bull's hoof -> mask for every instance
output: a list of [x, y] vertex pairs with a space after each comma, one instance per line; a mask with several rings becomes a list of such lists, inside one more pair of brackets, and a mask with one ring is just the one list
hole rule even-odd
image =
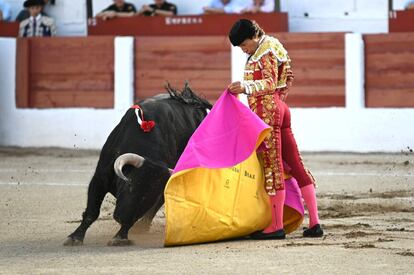
[[110, 240], [107, 244], [109, 246], [128, 246], [134, 244], [128, 239], [123, 239], [116, 237], [114, 237], [114, 238]]
[[83, 240], [80, 240], [72, 237], [68, 237], [63, 243], [64, 246], [78, 246], [83, 245]]

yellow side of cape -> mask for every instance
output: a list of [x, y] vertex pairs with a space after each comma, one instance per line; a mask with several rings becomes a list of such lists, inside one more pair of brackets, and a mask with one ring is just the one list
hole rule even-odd
[[271, 214], [268, 196], [263, 186], [263, 174], [255, 151], [247, 160], [231, 168], [216, 169], [196, 168], [173, 175], [169, 181], [165, 193], [166, 229], [165, 246], [207, 242], [239, 237], [247, 235], [255, 231], [265, 228], [271, 222]]
[[[181, 171], [175, 174], [170, 178], [164, 191], [165, 199], [166, 224], [165, 241], [166, 246], [208, 242], [244, 236], [266, 227], [271, 222], [271, 213], [268, 196], [265, 191], [263, 183], [264, 179], [261, 165], [254, 150], [249, 158], [233, 167], [213, 169], [209, 168], [197, 168]], [[270, 131], [266, 130], [259, 136], [256, 149]]]

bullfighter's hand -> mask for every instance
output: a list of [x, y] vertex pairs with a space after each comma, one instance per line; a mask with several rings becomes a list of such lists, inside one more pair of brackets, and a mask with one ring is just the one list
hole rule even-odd
[[228, 88], [231, 93], [236, 94], [244, 93], [245, 92], [245, 88], [243, 84], [242, 83], [238, 81], [239, 82], [234, 82], [229, 85]]

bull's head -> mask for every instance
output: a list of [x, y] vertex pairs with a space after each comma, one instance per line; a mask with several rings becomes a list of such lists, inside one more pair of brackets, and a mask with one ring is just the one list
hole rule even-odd
[[[117, 204], [114, 216], [118, 221], [121, 221], [127, 219], [128, 215], [134, 215], [136, 221], [143, 216], [147, 211], [157, 203], [163, 195], [163, 192], [171, 174], [171, 170], [161, 163], [152, 161], [136, 154], [128, 153], [122, 155], [117, 158], [114, 164], [114, 170], [117, 176], [124, 181], [118, 181], [117, 188]], [[122, 172], [124, 165], [130, 165], [129, 170], [126, 175]]]
[[[127, 182], [130, 186], [131, 188], [132, 179], [125, 176], [122, 170], [125, 165], [130, 165], [138, 169], [143, 167], [147, 162], [151, 168], [152, 169], [161, 169], [165, 170], [166, 168], [159, 165], [155, 164], [150, 161], [147, 160], [143, 157], [137, 154], [131, 153], [127, 153], [120, 156], [115, 160], [114, 165], [114, 170], [117, 176]], [[174, 171], [168, 168], [167, 168], [170, 174]]]

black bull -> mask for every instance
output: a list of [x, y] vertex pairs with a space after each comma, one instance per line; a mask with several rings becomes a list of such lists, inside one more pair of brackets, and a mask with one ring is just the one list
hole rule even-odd
[[134, 109], [129, 109], [109, 136], [102, 149], [95, 172], [89, 184], [87, 206], [84, 212], [82, 221], [78, 228], [65, 240], [64, 245], [82, 245], [88, 227], [97, 219], [100, 213], [100, 207], [105, 196], [109, 191], [117, 200], [113, 218], [122, 226], [108, 245], [125, 245], [131, 243], [128, 239], [128, 232], [137, 220], [141, 219], [148, 228], [154, 216], [164, 202], [163, 192], [170, 175], [169, 167], [174, 167], [192, 134], [207, 114], [207, 109], [211, 109], [211, 104], [195, 95], [186, 84], [182, 92], [167, 87], [168, 94], [159, 95], [142, 101], [138, 103], [142, 109], [146, 120], [155, 120], [156, 126], [149, 132], [144, 132], [138, 124]]

